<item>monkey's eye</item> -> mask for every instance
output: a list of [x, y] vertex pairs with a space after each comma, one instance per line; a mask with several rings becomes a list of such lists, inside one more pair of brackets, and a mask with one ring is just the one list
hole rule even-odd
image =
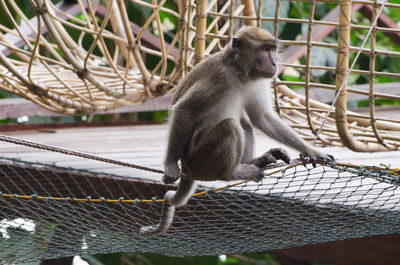
[[263, 51], [275, 51], [277, 47], [276, 45], [263, 45], [262, 48]]

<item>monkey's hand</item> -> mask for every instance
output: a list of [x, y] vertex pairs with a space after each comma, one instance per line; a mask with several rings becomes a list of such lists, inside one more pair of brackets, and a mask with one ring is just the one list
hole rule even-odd
[[164, 175], [162, 178], [163, 183], [167, 184], [171, 184], [176, 182], [180, 177], [181, 173], [180, 169], [177, 163], [172, 163], [164, 166]]
[[307, 163], [311, 163], [315, 169], [317, 162], [323, 162], [325, 163], [334, 162], [335, 160], [334, 156], [320, 152], [316, 150], [312, 150], [314, 151], [309, 152], [306, 154], [300, 154], [300, 158], [305, 166]]
[[278, 160], [281, 160], [288, 164], [290, 163], [290, 157], [286, 150], [285, 150], [281, 148], [273, 148], [266, 152], [266, 153], [270, 158], [270, 159], [274, 161], [270, 163], [274, 163]]
[[289, 164], [290, 162], [290, 157], [286, 150], [285, 150], [281, 148], [272, 148], [261, 156], [255, 159], [254, 160], [254, 164], [261, 169], [264, 169], [268, 164], [275, 163], [278, 161], [276, 160], [281, 160]]

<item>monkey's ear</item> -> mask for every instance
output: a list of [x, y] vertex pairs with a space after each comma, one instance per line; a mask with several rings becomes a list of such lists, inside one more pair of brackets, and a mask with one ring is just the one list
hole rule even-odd
[[232, 47], [234, 50], [238, 50], [241, 47], [242, 43], [240, 38], [236, 36], [235, 35], [232, 39]]

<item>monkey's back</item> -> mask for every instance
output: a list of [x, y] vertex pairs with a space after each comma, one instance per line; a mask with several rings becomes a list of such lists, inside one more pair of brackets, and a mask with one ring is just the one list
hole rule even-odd
[[[221, 88], [229, 86], [230, 82], [234, 83], [234, 81], [229, 79], [231, 69], [228, 69], [225, 59], [230, 49], [225, 49], [208, 57], [192, 69], [179, 83], [176, 87], [172, 101], [172, 105], [176, 103], [191, 90], [190, 94], [194, 97], [198, 96], [200, 97], [196, 99], [201, 100], [205, 98], [216, 97], [224, 93]], [[211, 87], [216, 87], [218, 91], [213, 91]]]

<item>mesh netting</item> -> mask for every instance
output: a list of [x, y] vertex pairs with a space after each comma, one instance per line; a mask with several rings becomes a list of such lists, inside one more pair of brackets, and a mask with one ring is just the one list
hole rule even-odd
[[153, 253], [175, 256], [211, 255], [265, 251], [309, 244], [400, 232], [400, 205], [399, 170], [371, 167], [359, 167], [343, 164], [319, 165], [315, 168], [298, 165], [273, 171], [260, 183], [249, 182], [238, 185], [230, 185], [218, 191], [200, 187], [206, 194], [192, 198], [186, 206], [179, 208], [173, 224], [166, 235], [152, 238], [141, 237], [138, 232], [141, 226], [158, 223], [162, 204], [155, 199], [162, 198], [167, 189], [172, 189], [157, 182], [64, 168], [3, 158], [0, 162], [0, 249], [0, 263], [15, 263], [74, 255], [117, 252]]

